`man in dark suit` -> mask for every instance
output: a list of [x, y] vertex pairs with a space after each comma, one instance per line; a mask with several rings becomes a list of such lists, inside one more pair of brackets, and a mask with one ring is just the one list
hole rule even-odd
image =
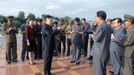
[[[58, 56], [60, 52], [61, 46], [61, 42], [60, 33], [59, 33], [54, 36], [55, 40], [55, 45], [54, 56]], [[53, 23], [53, 31], [59, 31], [60, 32], [58, 28], [60, 28], [58, 26], [58, 22], [56, 21], [54, 22]]]
[[56, 35], [56, 31], [53, 31], [52, 27], [52, 23], [53, 17], [49, 15], [46, 15], [44, 19], [42, 20], [45, 20], [45, 23], [42, 27], [42, 46], [44, 61], [44, 74], [47, 75], [52, 75], [50, 71], [51, 69], [53, 54], [53, 52], [55, 47], [55, 43], [54, 40], [55, 42], [54, 36]]
[[36, 28], [37, 34], [37, 53], [38, 51], [37, 55], [37, 59], [42, 59], [42, 31], [41, 33], [42, 29], [42, 19], [37, 19], [37, 24]]

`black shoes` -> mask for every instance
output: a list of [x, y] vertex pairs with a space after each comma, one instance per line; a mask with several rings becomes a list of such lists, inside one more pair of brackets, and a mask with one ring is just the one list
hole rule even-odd
[[11, 64], [10, 60], [9, 62], [8, 60], [7, 64]]
[[21, 59], [21, 61], [24, 61], [24, 59]]
[[70, 61], [71, 63], [75, 63], [75, 61]]
[[17, 60], [13, 60], [12, 62], [19, 62]]
[[79, 63], [81, 62], [70, 61], [71, 63], [75, 63], [77, 65], [81, 64]]
[[53, 75], [51, 72], [45, 71], [44, 75]]
[[81, 62], [76, 62], [76, 65], [79, 65], [80, 63]]
[[[12, 62], [17, 63], [15, 62], [19, 62], [16, 60], [12, 60]], [[7, 64], [11, 64], [11, 61], [7, 61]]]

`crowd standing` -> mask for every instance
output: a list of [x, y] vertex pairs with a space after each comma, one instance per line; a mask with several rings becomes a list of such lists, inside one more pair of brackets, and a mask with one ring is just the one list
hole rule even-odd
[[[54, 21], [54, 17], [50, 15], [46, 15], [41, 19], [36, 19], [28, 18], [25, 23], [21, 25], [22, 39], [22, 48], [21, 59], [22, 61], [29, 60], [28, 64], [35, 65], [37, 63], [33, 60], [38, 60], [43, 59], [44, 61], [44, 74], [47, 75], [52, 75], [51, 70], [51, 68], [53, 56], [59, 56], [61, 57], [68, 56], [72, 57], [70, 63], [75, 63], [73, 64], [79, 65], [81, 62], [81, 55], [85, 56], [89, 62], [89, 64], [93, 64], [94, 75], [106, 75], [106, 67], [109, 61], [111, 66], [109, 73], [110, 71], [112, 75], [134, 75], [134, 16], [130, 15], [124, 15], [124, 20], [118, 17], [116, 17], [112, 19], [107, 19], [107, 15], [105, 11], [98, 11], [94, 17], [93, 19], [93, 23], [89, 24], [86, 18], [79, 19], [81, 18], [77, 17], [73, 19], [71, 18], [70, 18], [67, 23], [63, 18], [60, 18]], [[18, 30], [16, 26], [13, 22], [14, 17], [12, 16], [8, 16], [7, 18], [7, 22], [4, 26], [3, 30], [6, 42], [6, 58], [7, 64], [11, 64], [13, 62], [18, 62], [17, 57], [17, 39], [16, 35], [18, 32]]]

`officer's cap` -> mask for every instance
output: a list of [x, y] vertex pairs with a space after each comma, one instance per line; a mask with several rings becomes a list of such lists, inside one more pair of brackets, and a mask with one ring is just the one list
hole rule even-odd
[[126, 14], [127, 15], [124, 15], [125, 20], [128, 19], [132, 21], [133, 23], [134, 21], [134, 16]]

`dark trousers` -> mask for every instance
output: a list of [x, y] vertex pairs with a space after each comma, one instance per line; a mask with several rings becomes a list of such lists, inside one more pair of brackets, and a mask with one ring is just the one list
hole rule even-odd
[[52, 63], [53, 55], [53, 50], [52, 50], [46, 49], [48, 50], [43, 50], [44, 60], [44, 74], [46, 72], [50, 72]]
[[37, 46], [37, 58], [41, 59], [42, 57], [42, 36], [38, 36], [37, 39], [37, 43], [38, 41]]
[[87, 53], [88, 41], [88, 35], [87, 37], [83, 37], [82, 41], [84, 54], [86, 57]]
[[[63, 55], [65, 55], [66, 43], [66, 36], [61, 36], [61, 42], [63, 46], [63, 50], [62, 51], [63, 51]], [[59, 52], [61, 53], [61, 51]]]
[[69, 56], [70, 56], [70, 52], [71, 44], [71, 39], [67, 39], [67, 51], [66, 55]]
[[55, 52], [53, 52], [57, 55], [60, 54], [61, 50], [61, 41], [56, 39], [55, 40]]
[[[28, 60], [28, 53], [27, 48], [27, 44], [25, 36], [23, 35], [22, 39], [23, 37], [22, 42], [22, 46], [21, 59], [24, 60], [25, 60], [25, 56]], [[27, 54], [27, 55], [26, 56], [26, 54]]]
[[6, 60], [7, 62], [11, 62], [11, 60], [14, 60], [12, 61], [17, 60], [17, 42], [13, 42], [11, 43], [6, 43]]

